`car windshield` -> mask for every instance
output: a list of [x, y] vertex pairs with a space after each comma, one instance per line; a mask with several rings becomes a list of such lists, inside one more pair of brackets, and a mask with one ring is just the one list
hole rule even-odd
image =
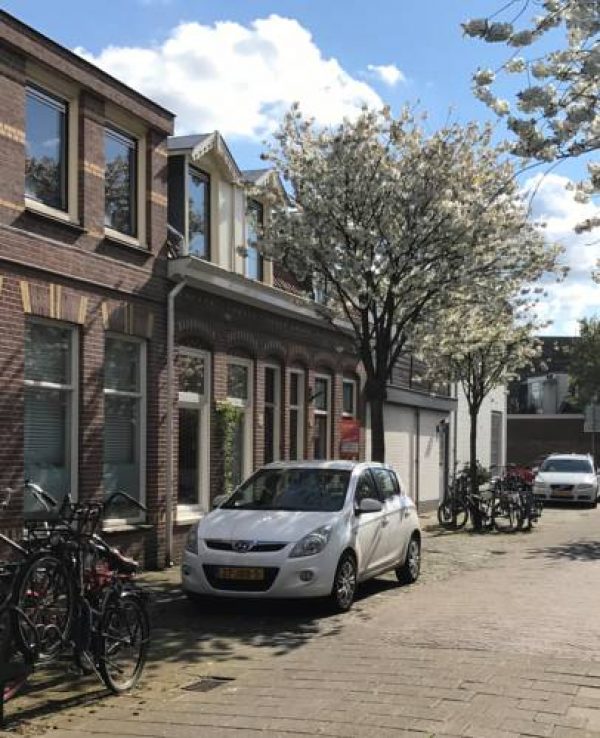
[[542, 464], [540, 468], [540, 472], [568, 472], [583, 473], [590, 474], [593, 470], [590, 461], [581, 459], [547, 459]]
[[246, 482], [240, 486], [221, 507], [226, 509], [275, 510], [327, 512], [339, 511], [343, 507], [350, 477], [350, 471], [314, 468], [283, 468], [260, 470]]

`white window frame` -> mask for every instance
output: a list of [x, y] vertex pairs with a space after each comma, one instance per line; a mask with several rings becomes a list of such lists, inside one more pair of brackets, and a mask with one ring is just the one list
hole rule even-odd
[[[252, 203], [255, 203], [261, 208], [262, 220], [258, 227], [264, 228], [265, 214], [265, 206], [262, 201], [254, 197], [247, 197], [245, 203], [244, 226], [245, 224], [245, 243], [248, 248], [248, 243], [249, 229], [248, 216], [250, 208], [253, 207]], [[259, 274], [255, 278], [249, 274], [249, 263], [248, 254], [244, 259], [244, 274], [247, 278], [259, 283], [264, 283], [265, 279], [265, 262], [264, 255], [255, 247], [257, 255], [257, 262]]]
[[[265, 400], [264, 404], [265, 408], [269, 406], [273, 408], [274, 425], [273, 442], [273, 447], [272, 451], [273, 461], [277, 461], [281, 459], [280, 447], [281, 437], [281, 367], [273, 363], [268, 363], [264, 365], [265, 377]], [[274, 371], [274, 403], [268, 403], [266, 399], [266, 372], [268, 368]]]
[[[289, 418], [290, 430], [291, 428], [291, 410], [297, 411], [297, 419], [296, 430], [298, 442], [298, 451], [299, 453], [298, 460], [302, 460], [306, 457], [305, 440], [305, 404], [306, 396], [305, 381], [306, 383], [304, 370], [298, 369], [290, 369], [288, 375]], [[298, 402], [292, 405], [291, 398], [291, 378], [293, 374], [298, 377]], [[290, 459], [291, 457], [291, 447], [290, 449]]]
[[[115, 390], [103, 387], [103, 397], [109, 396], [135, 398], [140, 400], [139, 409], [139, 464], [139, 502], [146, 507], [146, 456], [147, 402], [147, 341], [141, 338], [114, 332], [105, 332], [105, 341], [109, 338], [134, 343], [140, 346], [139, 362], [140, 366], [140, 374], [139, 378], [140, 388], [138, 392]], [[106, 517], [105, 521], [106, 527], [113, 527], [122, 524], [126, 525], [142, 522], [146, 519], [146, 512], [136, 511], [126, 518]]]
[[[244, 400], [238, 398], [227, 396], [227, 399], [231, 404], [244, 410], [244, 425], [243, 434], [244, 444], [243, 453], [242, 476], [243, 479], [247, 478], [253, 471], [253, 402], [254, 395], [253, 390], [253, 360], [231, 356], [227, 356], [227, 374], [231, 365], [245, 366], [248, 370], [247, 398]], [[226, 379], [228, 382], [228, 373]]]
[[[356, 380], [348, 378], [343, 378], [342, 383], [342, 417], [355, 418], [357, 417], [357, 384]], [[352, 386], [352, 412], [347, 412], [344, 407], [344, 388], [347, 384]]]
[[70, 449], [70, 488], [69, 493], [72, 501], [78, 501], [78, 469], [79, 451], [78, 447], [79, 431], [79, 335], [77, 327], [64, 322], [36, 317], [28, 317], [28, 322], [66, 329], [70, 331], [71, 345], [70, 370], [71, 380], [70, 384], [63, 384], [36, 380], [24, 379], [24, 387], [29, 387], [70, 392], [71, 403], [70, 408], [70, 431], [69, 435]]
[[66, 210], [52, 207], [24, 195], [24, 201], [27, 208], [48, 216], [73, 223], [78, 223], [79, 215], [79, 156], [78, 152], [79, 132], [79, 109], [78, 96], [79, 92], [75, 86], [52, 75], [28, 62], [26, 71], [27, 77], [27, 85], [38, 89], [41, 93], [57, 99], [66, 105], [66, 169], [65, 173], [66, 181]]
[[315, 419], [317, 416], [321, 417], [325, 416], [326, 420], [327, 446], [325, 459], [332, 459], [332, 440], [331, 436], [332, 418], [332, 377], [327, 374], [319, 374], [314, 375], [315, 382], [320, 379], [326, 380], [327, 386], [327, 410], [318, 409], [314, 404], [314, 399], [313, 402]]
[[199, 476], [198, 483], [199, 498], [197, 503], [192, 505], [177, 502], [177, 522], [183, 522], [187, 519], [196, 519], [210, 510], [210, 417], [211, 385], [211, 353], [207, 351], [184, 346], [177, 347], [178, 355], [188, 356], [202, 359], [204, 363], [204, 388], [202, 393], [178, 391], [178, 409], [189, 409], [198, 411], [199, 434], [198, 461]]
[[[213, 239], [213, 232], [212, 228], [213, 218], [213, 183], [214, 179], [211, 173], [192, 162], [190, 156], [186, 154], [184, 165], [185, 169], [184, 184], [184, 229], [185, 233], [184, 242], [184, 254], [207, 262], [216, 261], [213, 257], [213, 242], [217, 239]], [[192, 173], [202, 178], [206, 178], [208, 199], [208, 205], [205, 205], [205, 209], [208, 216], [208, 227], [205, 236], [207, 240], [207, 254], [203, 257], [190, 253], [190, 240], [189, 225], [190, 221], [189, 206], [189, 179]], [[216, 257], [216, 247], [214, 250]]]
[[146, 197], [147, 193], [146, 174], [147, 163], [146, 130], [143, 124], [137, 119], [128, 115], [111, 103], [107, 103], [105, 110], [106, 115], [103, 125], [103, 130], [109, 129], [135, 140], [136, 148], [136, 173], [135, 192], [136, 232], [135, 236], [122, 233], [109, 227], [104, 227], [104, 234], [113, 241], [120, 241], [127, 245], [137, 246], [146, 249], [148, 248], [147, 235]]

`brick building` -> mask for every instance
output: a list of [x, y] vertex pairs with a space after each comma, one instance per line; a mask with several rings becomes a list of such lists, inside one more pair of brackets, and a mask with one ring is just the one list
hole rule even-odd
[[[361, 404], [361, 372], [349, 337], [326, 322], [313, 302], [280, 275], [276, 267], [260, 255], [254, 246], [257, 228], [269, 212], [260, 199], [260, 189], [275, 175], [267, 170], [240, 171], [221, 135], [217, 134], [176, 137], [169, 139], [169, 224], [183, 235], [181, 248], [169, 264], [169, 275], [179, 292], [174, 303], [174, 348], [178, 370], [178, 405], [173, 424], [173, 459], [178, 469], [173, 471], [176, 500], [172, 549], [175, 557], [190, 526], [209, 506], [211, 498], [223, 492], [224, 468], [223, 436], [218, 413], [224, 402], [238, 410], [231, 463], [235, 484], [265, 462], [281, 459], [365, 457], [364, 410]], [[249, 181], [259, 194], [253, 199], [246, 194]], [[349, 429], [353, 440], [342, 439], [343, 428]]]
[[[154, 564], [164, 557], [164, 464], [165, 364], [167, 265], [165, 244], [167, 233], [167, 137], [172, 131], [173, 115], [4, 12], [0, 12], [0, 163], [0, 338], [2, 389], [0, 396], [0, 488], [21, 489], [25, 478], [38, 482], [58, 499], [69, 490], [73, 498], [88, 499], [121, 488], [148, 506], [143, 527], [132, 526], [131, 516], [116, 509], [108, 526], [111, 535]], [[16, 499], [0, 524], [9, 530], [18, 527], [22, 500]]]

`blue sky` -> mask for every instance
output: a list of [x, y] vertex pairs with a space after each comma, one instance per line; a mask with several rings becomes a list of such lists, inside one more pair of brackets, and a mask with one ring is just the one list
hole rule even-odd
[[[471, 93], [471, 73], [479, 66], [496, 68], [506, 54], [504, 47], [485, 44], [463, 37], [460, 23], [469, 17], [489, 15], [502, 5], [501, 0], [287, 0], [106, 0], [100, 4], [73, 0], [3, 0], [4, 9], [64, 45], [80, 53], [163, 104], [178, 115], [177, 132], [205, 132], [217, 128], [222, 131], [242, 168], [258, 167], [261, 144], [289, 104], [298, 98], [305, 109], [326, 124], [355, 109], [364, 100], [373, 106], [385, 102], [397, 110], [403, 102], [418, 102], [428, 113], [431, 128], [443, 125], [449, 117], [456, 120], [494, 120], [487, 110]], [[588, 278], [599, 245], [590, 246], [591, 236], [573, 237], [572, 225], [591, 211], [572, 202], [562, 189], [568, 178], [579, 179], [584, 173], [583, 163], [567, 163], [546, 179], [537, 195], [534, 212], [547, 218], [549, 236], [560, 239], [570, 248], [566, 259], [572, 266], [571, 276], [562, 286], [551, 286], [544, 313], [555, 322], [547, 332], [566, 335], [575, 331], [577, 318], [600, 310], [600, 288]]]

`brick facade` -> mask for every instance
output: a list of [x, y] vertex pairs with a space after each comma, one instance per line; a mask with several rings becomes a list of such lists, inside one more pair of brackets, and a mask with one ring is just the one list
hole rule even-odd
[[[116, 534], [151, 566], [164, 560], [164, 450], [166, 311], [166, 207], [167, 179], [166, 138], [171, 131], [174, 116], [8, 15], [0, 12], [0, 163], [3, 175], [0, 179], [0, 361], [2, 381], [0, 396], [0, 487], [22, 488], [24, 461], [24, 332], [27, 315], [76, 327], [79, 336], [78, 489], [79, 500], [102, 496], [104, 408], [103, 388], [105, 332], [139, 336], [147, 343], [146, 497], [148, 508], [147, 529], [143, 537], [138, 531]], [[77, 149], [68, 151], [69, 162], [76, 157], [75, 191], [69, 190], [70, 213], [73, 209], [78, 217], [55, 217], [30, 207], [25, 197], [25, 91], [32, 71], [73, 90], [67, 102], [77, 111]], [[145, 220], [145, 242], [135, 246], [108, 238], [104, 231], [104, 130], [108, 101], [144, 131], [145, 148], [137, 153], [145, 162], [145, 200], [141, 215]], [[0, 522], [2, 529], [14, 530], [19, 524], [20, 499]]]
[[[305, 457], [310, 460], [313, 454], [314, 408], [309, 400], [314, 389], [315, 373], [327, 374], [332, 380], [331, 435], [330, 439], [331, 457], [338, 459], [340, 446], [340, 422], [342, 415], [342, 383], [344, 377], [356, 379], [358, 391], [358, 419], [361, 424], [359, 458], [365, 459], [365, 410], [360, 393], [362, 370], [347, 337], [325, 326], [320, 328], [231, 300], [187, 287], [177, 300], [176, 317], [176, 344], [183, 347], [200, 348], [210, 352], [212, 367], [212, 383], [210, 419], [210, 498], [223, 493], [224, 475], [222, 441], [218, 428], [216, 403], [227, 398], [227, 365], [230, 358], [250, 359], [253, 372], [252, 435], [253, 469], [264, 464], [264, 371], [266, 364], [280, 367], [281, 387], [280, 413], [277, 419], [280, 429], [279, 458], [284, 461], [290, 457], [289, 399], [289, 369], [303, 369], [305, 378], [305, 398], [304, 439]], [[189, 526], [188, 522], [175, 526], [175, 554], [181, 552]], [[176, 427], [178, 413], [174, 413]]]

